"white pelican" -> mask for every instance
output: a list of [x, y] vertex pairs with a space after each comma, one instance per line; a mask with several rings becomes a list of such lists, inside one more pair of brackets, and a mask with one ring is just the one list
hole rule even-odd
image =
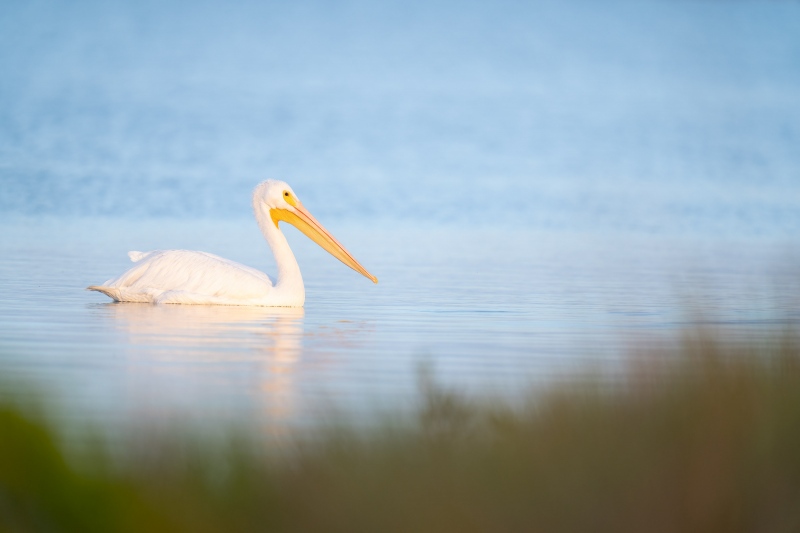
[[277, 281], [274, 285], [267, 275], [257, 270], [205, 252], [174, 250], [143, 252], [129, 251], [129, 258], [137, 264], [117, 278], [107, 281], [101, 286], [91, 286], [86, 289], [102, 292], [118, 302], [276, 306], [285, 307], [302, 307], [305, 299], [304, 285], [299, 267], [284, 235], [277, 225], [279, 221], [289, 222], [343, 263], [377, 283], [377, 279], [355, 260], [339, 242], [317, 222], [315, 218], [306, 210], [289, 185], [282, 181], [268, 179], [255, 188], [252, 201], [256, 220], [274, 255], [278, 270]]

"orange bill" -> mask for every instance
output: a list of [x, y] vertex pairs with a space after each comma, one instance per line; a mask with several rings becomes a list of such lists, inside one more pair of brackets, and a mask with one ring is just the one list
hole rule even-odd
[[284, 221], [293, 225], [320, 246], [343, 263], [376, 283], [378, 282], [377, 278], [368, 272], [302, 205], [298, 200], [294, 199], [294, 211], [274, 208], [270, 210], [270, 215], [277, 228], [278, 221]]

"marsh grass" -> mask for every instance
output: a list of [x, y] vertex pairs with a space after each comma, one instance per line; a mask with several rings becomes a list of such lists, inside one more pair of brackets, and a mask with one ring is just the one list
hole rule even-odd
[[135, 439], [115, 453], [88, 438], [78, 458], [61, 444], [55, 428], [43, 415], [8, 404], [0, 408], [0, 531], [136, 531], [517, 532], [800, 531], [800, 343], [790, 334], [756, 343], [729, 345], [706, 333], [688, 336], [677, 349], [642, 351], [632, 356], [625, 376], [611, 383], [599, 378], [576, 379], [534, 396], [522, 406], [462, 397], [437, 385], [428, 373], [420, 379], [421, 406], [413, 417], [368, 427], [337, 425], [298, 438], [277, 451], [244, 431], [214, 444], [178, 430]]

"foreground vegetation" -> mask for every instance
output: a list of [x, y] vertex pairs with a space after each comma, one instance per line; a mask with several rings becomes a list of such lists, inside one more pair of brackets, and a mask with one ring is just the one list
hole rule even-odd
[[800, 345], [788, 337], [758, 346], [730, 346], [705, 336], [688, 339], [674, 352], [640, 354], [631, 360], [626, 377], [618, 381], [580, 380], [536, 396], [522, 408], [464, 399], [422, 380], [422, 405], [414, 419], [362, 430], [323, 429], [273, 454], [267, 445], [240, 435], [224, 444], [201, 444], [176, 432], [119, 449], [85, 442], [79, 455], [68, 451], [47, 419], [8, 404], [0, 408], [0, 531], [137, 531], [467, 532], [538, 531], [545, 532], [800, 531]]

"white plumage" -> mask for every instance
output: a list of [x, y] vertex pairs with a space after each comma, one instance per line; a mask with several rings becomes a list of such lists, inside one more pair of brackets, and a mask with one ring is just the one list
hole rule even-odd
[[268, 180], [258, 185], [253, 194], [253, 208], [256, 219], [263, 234], [274, 254], [278, 270], [277, 280], [274, 285], [267, 275], [253, 268], [204, 252], [180, 250], [141, 252], [133, 251], [128, 254], [135, 265], [119, 277], [107, 281], [101, 286], [89, 286], [89, 290], [99, 291], [119, 302], [276, 306], [299, 307], [304, 305], [305, 293], [300, 269], [284, 235], [277, 225], [280, 220], [291, 223], [344, 263], [377, 283], [377, 279], [366, 271], [305, 209], [285, 181]]

